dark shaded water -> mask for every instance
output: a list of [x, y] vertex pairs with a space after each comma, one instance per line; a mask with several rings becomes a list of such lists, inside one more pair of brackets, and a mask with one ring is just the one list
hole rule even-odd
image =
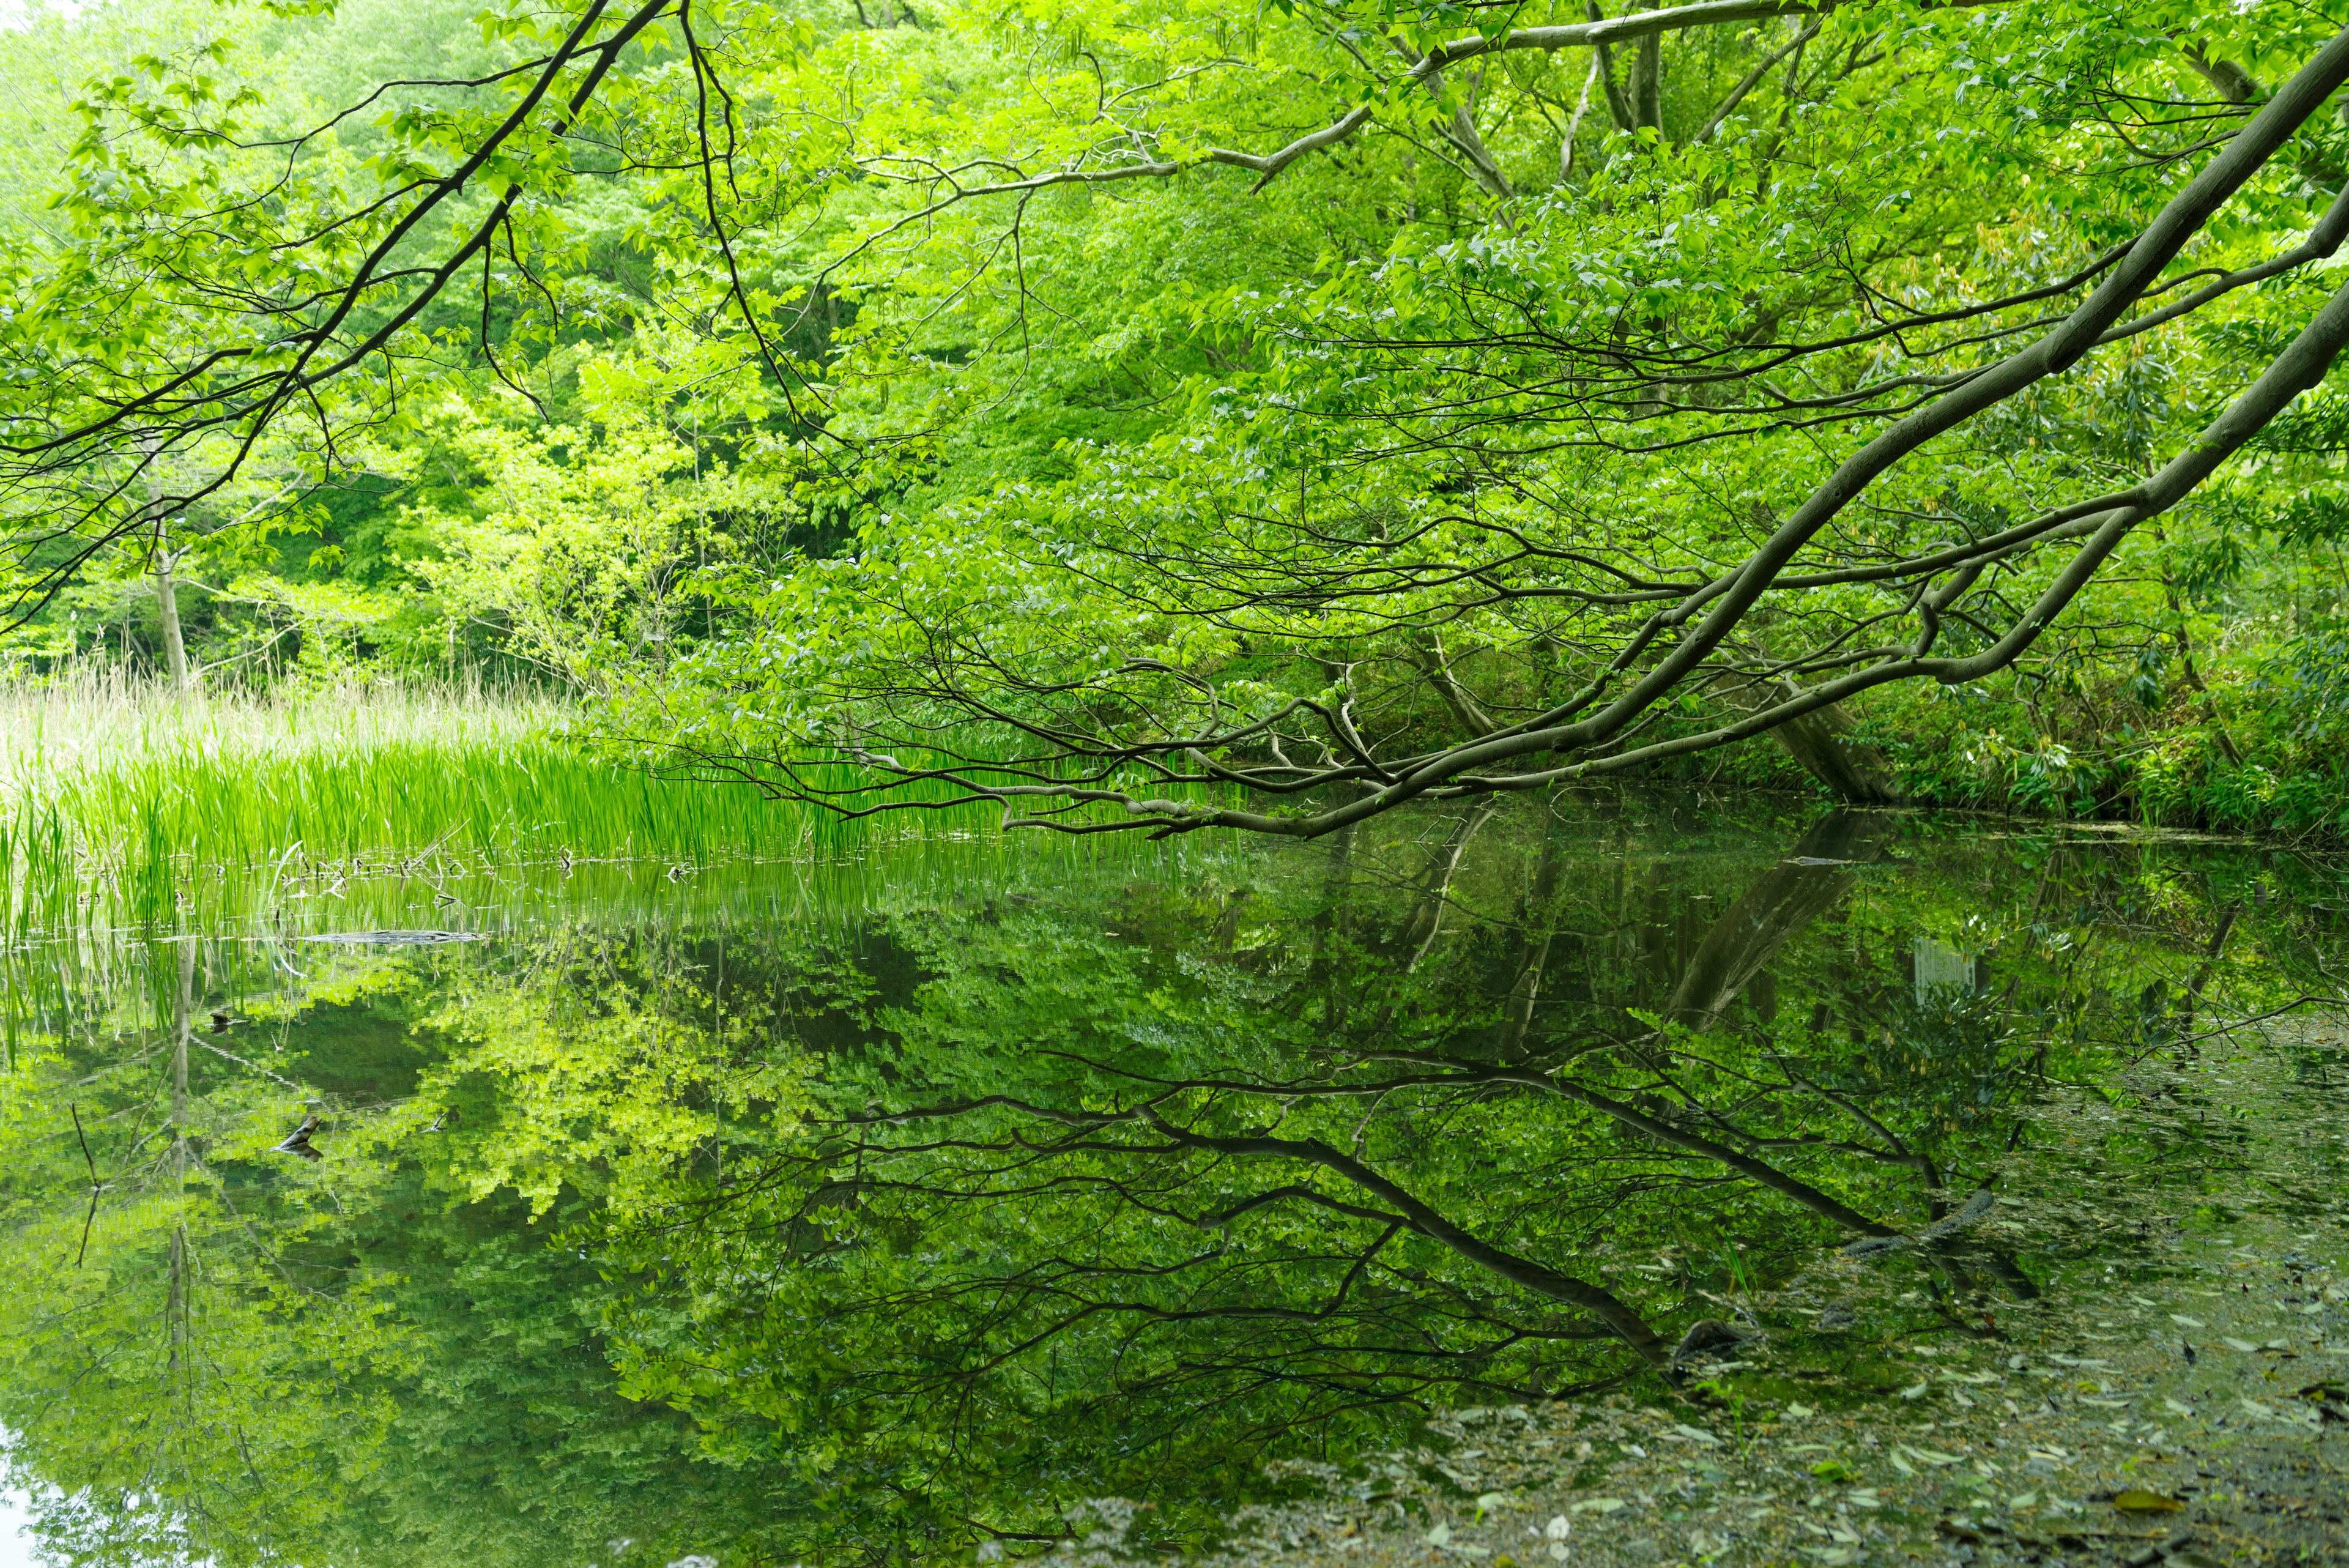
[[[1634, 801], [1418, 817], [1306, 846], [1202, 842], [1159, 852], [920, 851], [853, 868], [749, 867], [681, 879], [590, 870], [460, 884], [278, 888], [221, 900], [205, 930], [69, 932], [7, 951], [0, 1425], [29, 1527], [55, 1561], [523, 1564], [949, 1561], [1048, 1547], [1082, 1498], [1144, 1500], [1158, 1545], [1202, 1544], [1280, 1457], [1347, 1461], [1451, 1408], [1665, 1387], [1690, 1334], [1733, 1344], [1740, 1299], [1854, 1241], [1965, 1230], [2053, 1085], [2096, 1085], [2308, 994], [2336, 995], [2349, 933], [2342, 871], [2280, 852], [1876, 815], [1737, 813]], [[1930, 1310], [1953, 1320], [2047, 1284], [2044, 1259], [1977, 1244], [1930, 1273]], [[479, 940], [320, 942], [304, 938], [426, 928]]]

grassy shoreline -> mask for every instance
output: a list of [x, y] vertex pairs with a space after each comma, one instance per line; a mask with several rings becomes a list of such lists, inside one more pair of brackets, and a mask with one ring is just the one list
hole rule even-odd
[[634, 861], [678, 866], [801, 857], [921, 832], [919, 825], [867, 828], [763, 799], [752, 788], [658, 776], [639, 765], [591, 753], [568, 733], [571, 708], [537, 693], [374, 683], [264, 696], [207, 694], [176, 701], [159, 689], [109, 679], [0, 692], [0, 923], [16, 929], [70, 922], [94, 904], [160, 913], [200, 871], [311, 880], [403, 871], [432, 877], [533, 862]]

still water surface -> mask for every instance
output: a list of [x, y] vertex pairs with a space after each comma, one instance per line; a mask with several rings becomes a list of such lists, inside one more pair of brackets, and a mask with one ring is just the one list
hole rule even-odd
[[[1080, 1498], [1143, 1499], [1164, 1545], [1206, 1543], [1277, 1458], [1348, 1459], [1414, 1432], [1433, 1410], [1659, 1389], [1745, 1331], [1738, 1305], [1833, 1249], [1929, 1231], [1952, 1239], [1919, 1295], [1920, 1319], [1961, 1324], [2051, 1283], [2048, 1259], [1963, 1237], [1994, 1200], [2039, 1103], [2338, 984], [2349, 940], [2342, 869], [2282, 851], [1869, 814], [1743, 811], [1635, 799], [1410, 818], [1313, 845], [910, 846], [849, 866], [616, 867], [192, 879], [177, 922], [26, 934], [5, 955], [0, 1422], [26, 1526], [50, 1560], [387, 1565], [953, 1561], [1049, 1544]], [[2110, 1159], [2186, 1160], [2220, 1207], [2247, 1176], [2197, 1150], [2122, 1151]]]

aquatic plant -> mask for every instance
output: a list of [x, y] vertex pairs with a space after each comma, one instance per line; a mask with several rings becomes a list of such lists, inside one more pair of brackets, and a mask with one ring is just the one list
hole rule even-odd
[[355, 879], [395, 874], [442, 884], [525, 864], [645, 862], [657, 875], [721, 861], [842, 855], [884, 841], [967, 836], [978, 826], [968, 812], [873, 825], [765, 798], [754, 785], [659, 767], [575, 739], [565, 705], [532, 691], [381, 684], [173, 701], [167, 693], [110, 678], [0, 693], [0, 927], [52, 929], [96, 918], [171, 922], [181, 906], [234, 884], [236, 901], [268, 900], [271, 889], [336, 889]]

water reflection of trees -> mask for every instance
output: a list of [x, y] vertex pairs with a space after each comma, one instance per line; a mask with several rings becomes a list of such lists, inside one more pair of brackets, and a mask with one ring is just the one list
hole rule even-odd
[[[2299, 916], [2143, 857], [1941, 844], [1890, 817], [1834, 814], [1765, 847], [1533, 813], [1471, 815], [1296, 851], [1037, 877], [877, 903], [823, 925], [750, 922], [673, 930], [587, 920], [481, 952], [388, 960], [337, 988], [247, 1002], [314, 1048], [274, 1059], [328, 1111], [328, 1158], [315, 1168], [268, 1152], [303, 1096], [213, 1059], [179, 1111], [159, 1109], [151, 1038], [53, 1038], [13, 1170], [14, 1248], [39, 1282], [8, 1319], [5, 1404], [23, 1465], [88, 1500], [75, 1528], [136, 1558], [190, 1521], [272, 1551], [293, 1518], [339, 1563], [520, 1560], [688, 1521], [658, 1543], [854, 1562], [1059, 1528], [1056, 1497], [1148, 1493], [1179, 1536], [1182, 1500], [1236, 1494], [1268, 1451], [1370, 1442], [1427, 1405], [1565, 1395], [1671, 1371], [1679, 1336], [1826, 1246], [1929, 1228], [1995, 1175], [2044, 1081], [2092, 1079], [2127, 1054], [2187, 1041], [2290, 967]], [[167, 1121], [190, 1161], [149, 1220], [112, 1191], [90, 1276], [48, 1259], [84, 1212], [67, 1106], [98, 1118], [102, 1140]], [[169, 1295], [172, 1283], [243, 1334], [236, 1372], [175, 1380]], [[1978, 1290], [2030, 1291], [2026, 1264], [1973, 1245], [1935, 1257], [1952, 1321]], [[156, 1460], [139, 1444], [167, 1408], [208, 1436]], [[228, 1524], [234, 1499], [313, 1498], [253, 1526]], [[1949, 986], [1915, 961], [1920, 938], [1971, 958]]]
[[[1888, 859], [1891, 821], [1838, 815], [1816, 825], [1771, 864], [1641, 865], [1640, 851], [1468, 816], [1409, 845], [1348, 842], [1217, 884], [1056, 890], [898, 914], [866, 938], [925, 977], [899, 1001], [843, 1004], [807, 1019], [819, 1100], [792, 1127], [730, 1145], [729, 1170], [631, 1218], [633, 1248], [701, 1282], [695, 1317], [637, 1328], [630, 1365], [641, 1386], [698, 1411], [739, 1454], [771, 1452], [816, 1429], [870, 1469], [873, 1490], [941, 1510], [924, 1528], [1018, 1517], [1028, 1477], [1084, 1474], [1120, 1490], [1153, 1490], [1296, 1433], [1361, 1430], [1422, 1403], [1557, 1396], [1671, 1366], [1674, 1339], [1697, 1318], [1731, 1314], [1740, 1282], [1781, 1272], [1821, 1246], [1932, 1226], [1994, 1173], [2041, 1079], [2092, 1075], [2146, 1033], [2079, 943], [2006, 942], [1999, 990], [1920, 992], [1908, 960], [1920, 916], [1948, 929], [1966, 892]], [[2012, 1258], [1942, 1259], [1951, 1292], [2033, 1288]], [[820, 1323], [824, 1354], [777, 1354]]]

